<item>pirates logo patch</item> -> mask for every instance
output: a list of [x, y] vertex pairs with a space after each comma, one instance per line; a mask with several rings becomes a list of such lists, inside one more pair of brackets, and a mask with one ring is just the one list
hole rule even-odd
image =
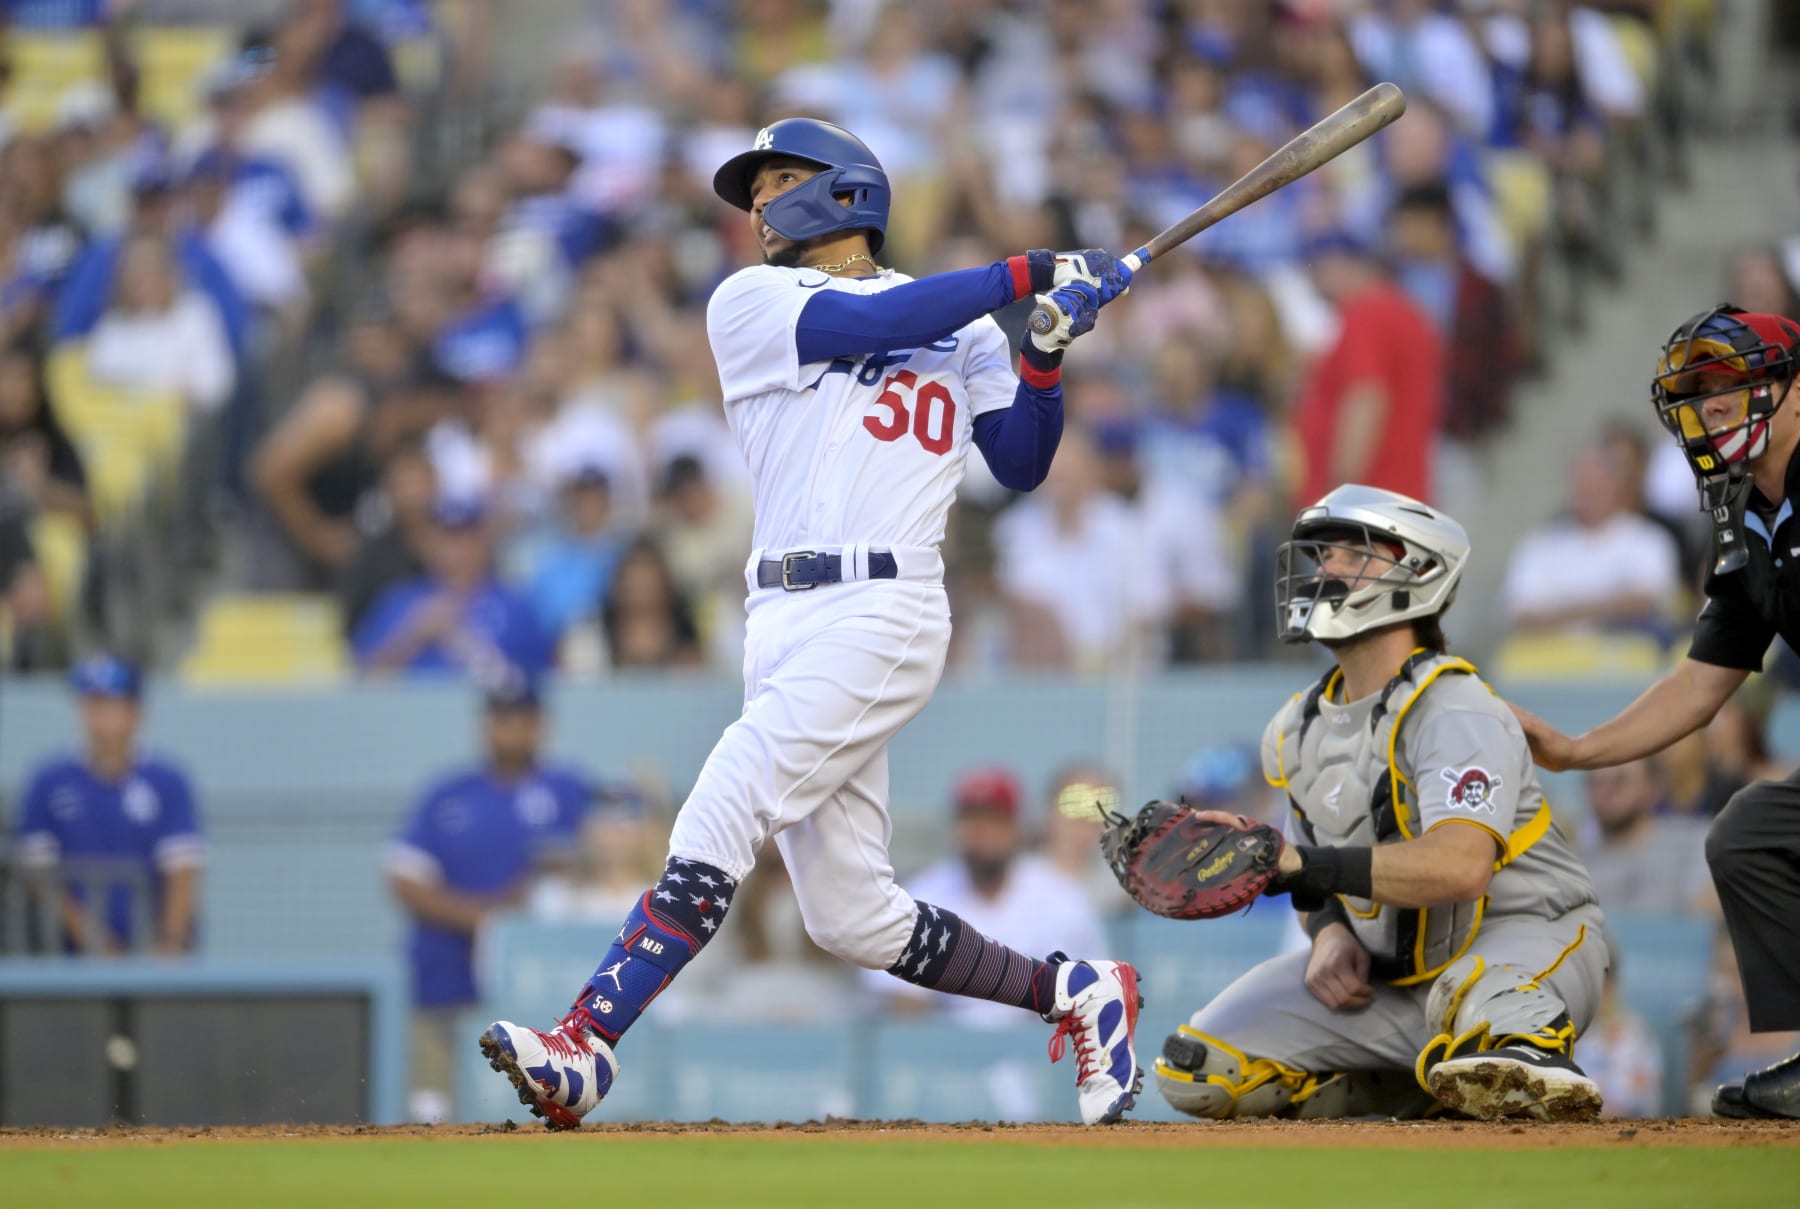
[[1473, 812], [1483, 810], [1490, 814], [1495, 814], [1495, 807], [1491, 800], [1492, 793], [1503, 785], [1503, 780], [1478, 766], [1460, 770], [1446, 768], [1441, 770], [1441, 776], [1449, 785], [1449, 806]]

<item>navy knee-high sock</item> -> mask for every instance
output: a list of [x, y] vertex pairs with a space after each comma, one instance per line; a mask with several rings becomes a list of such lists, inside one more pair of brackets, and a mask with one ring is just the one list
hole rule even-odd
[[626, 920], [609, 950], [578, 996], [571, 1014], [610, 1043], [616, 1043], [649, 1004], [716, 933], [729, 907], [737, 884], [720, 870], [704, 863], [671, 857], [658, 883], [645, 893]]
[[1054, 1004], [1057, 963], [1033, 958], [990, 938], [948, 910], [919, 901], [913, 934], [906, 949], [887, 972], [905, 981], [942, 992], [1014, 1005], [1044, 1015]]

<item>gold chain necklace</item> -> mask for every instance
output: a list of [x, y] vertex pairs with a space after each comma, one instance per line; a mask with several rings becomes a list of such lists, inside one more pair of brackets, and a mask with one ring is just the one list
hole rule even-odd
[[867, 255], [860, 252], [849, 256], [839, 262], [806, 266], [804, 267], [830, 274], [840, 272], [856, 261], [863, 261], [878, 273], [885, 271]]

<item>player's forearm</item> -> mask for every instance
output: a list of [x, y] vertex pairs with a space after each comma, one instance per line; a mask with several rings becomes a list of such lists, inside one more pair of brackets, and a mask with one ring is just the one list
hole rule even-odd
[[1044, 481], [1059, 444], [1064, 424], [1063, 400], [1060, 385], [1041, 388], [1022, 378], [1011, 407], [977, 416], [974, 425], [974, 440], [998, 482], [1014, 491], [1032, 491]]
[[171, 954], [185, 952], [190, 943], [196, 906], [199, 873], [194, 869], [179, 869], [166, 874], [161, 915], [156, 946], [158, 951]]
[[422, 921], [473, 934], [493, 907], [486, 900], [408, 878], [396, 876], [390, 879], [394, 892], [408, 910]]
[[843, 357], [922, 347], [943, 338], [1019, 297], [1014, 278], [1005, 261], [987, 266], [936, 274], [869, 295], [821, 289], [805, 304], [796, 326], [795, 341], [801, 365]]
[[1631, 762], [1655, 753], [1707, 724], [1748, 675], [1747, 671], [1716, 666], [1689, 658], [1659, 680], [1616, 717], [1575, 738], [1568, 768], [1593, 769]]
[[1372, 853], [1372, 900], [1386, 905], [1403, 908], [1424, 908], [1477, 901], [1485, 894], [1492, 875], [1496, 851], [1492, 837], [1478, 828], [1449, 824], [1411, 841], [1376, 846]]

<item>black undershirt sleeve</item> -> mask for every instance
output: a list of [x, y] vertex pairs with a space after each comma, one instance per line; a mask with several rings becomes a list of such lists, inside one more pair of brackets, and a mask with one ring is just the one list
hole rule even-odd
[[1723, 667], [1753, 671], [1760, 670], [1767, 651], [1777, 632], [1774, 622], [1764, 618], [1747, 596], [1742, 572], [1711, 577], [1707, 584], [1708, 600], [1696, 623], [1689, 656], [1701, 662]]

